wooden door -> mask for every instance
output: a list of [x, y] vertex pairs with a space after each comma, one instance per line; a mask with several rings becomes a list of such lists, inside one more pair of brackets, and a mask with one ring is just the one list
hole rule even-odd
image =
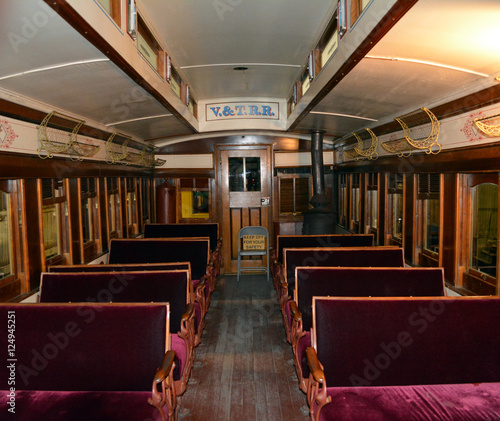
[[[271, 238], [270, 226], [271, 212], [271, 189], [270, 146], [254, 147], [229, 147], [223, 146], [218, 149], [218, 196], [221, 207], [221, 222], [224, 256], [224, 273], [237, 273], [238, 238], [239, 230], [246, 226], [262, 226], [267, 229]], [[256, 256], [249, 261], [245, 261], [244, 266], [265, 266], [266, 262]]]

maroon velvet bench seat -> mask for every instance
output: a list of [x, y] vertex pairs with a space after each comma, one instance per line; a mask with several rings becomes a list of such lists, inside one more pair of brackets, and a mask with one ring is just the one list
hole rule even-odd
[[[0, 317], [5, 323], [5, 331], [0, 335], [1, 377], [0, 418], [20, 421], [61, 421], [175, 420], [176, 397], [171, 379], [175, 353], [169, 350], [169, 304], [0, 304]], [[11, 338], [7, 333], [7, 327], [12, 330]], [[153, 401], [158, 409], [148, 403]]]
[[500, 297], [382, 298], [338, 298], [314, 297], [313, 346], [306, 351], [311, 371], [308, 396], [312, 420], [376, 420], [399, 421], [430, 420], [500, 420], [500, 305]]
[[[191, 273], [191, 267], [189, 262], [170, 262], [165, 263], [145, 264], [110, 264], [88, 265], [60, 265], [48, 267], [48, 272], [86, 272], [109, 272], [142, 271], [154, 271], [177, 270], [187, 270]], [[193, 284], [192, 291], [192, 301], [195, 305], [195, 323], [196, 345], [200, 342], [202, 333], [204, 328], [204, 320], [207, 310], [207, 306], [205, 294], [205, 277], [202, 280]]]
[[214, 266], [214, 274], [213, 278], [214, 282], [212, 286], [212, 293], [215, 286], [215, 278], [219, 275], [222, 261], [222, 239], [219, 235], [219, 227], [218, 223], [207, 222], [205, 223], [197, 223], [193, 224], [187, 223], [148, 224], [144, 225], [144, 238], [172, 238], [195, 237], [208, 237], [210, 241], [211, 259]]
[[191, 276], [196, 290], [198, 283], [203, 279], [209, 280], [205, 284], [205, 295], [206, 307], [208, 307], [210, 300], [211, 286], [213, 275], [213, 265], [210, 264], [210, 258], [209, 237], [203, 238], [134, 239], [113, 239], [110, 244], [110, 248], [108, 264], [152, 263], [181, 262], [188, 261], [191, 266]]
[[170, 312], [171, 347], [176, 353], [176, 367], [174, 374], [176, 393], [179, 397], [185, 390], [194, 361], [194, 346], [195, 342], [194, 321], [194, 307], [191, 299], [189, 275], [188, 270], [173, 270], [175, 271], [135, 272], [63, 273], [42, 273], [40, 287], [40, 302], [44, 303], [85, 302], [146, 303], [151, 302], [169, 302], [171, 313]]
[[402, 248], [391, 246], [381, 246], [379, 247], [343, 247], [285, 248], [283, 251], [283, 275], [280, 286], [281, 291], [279, 304], [283, 314], [287, 335], [287, 339], [290, 340], [286, 322], [288, 317], [288, 325], [290, 324], [289, 299], [293, 297], [295, 285], [295, 269], [299, 266], [312, 266], [317, 267], [321, 266], [330, 267], [338, 266], [353, 267], [404, 267], [404, 253]]
[[373, 246], [375, 237], [371, 234], [326, 234], [322, 235], [277, 235], [276, 249], [270, 250], [270, 256], [272, 264], [271, 267], [275, 287], [280, 297], [281, 290], [280, 289], [281, 279], [283, 275], [284, 249], [297, 248], [338, 247], [366, 247]]
[[[311, 344], [310, 330], [312, 326], [312, 301], [314, 296], [353, 297], [413, 297], [432, 296], [439, 297], [445, 296], [445, 289], [443, 268], [348, 268], [338, 267], [334, 268], [322, 267], [296, 267], [296, 283], [295, 295], [290, 307], [293, 316], [291, 322], [291, 340], [295, 366], [301, 389], [306, 393], [309, 376], [309, 369], [307, 365], [306, 350]], [[380, 260], [384, 259], [383, 251], [380, 255]]]

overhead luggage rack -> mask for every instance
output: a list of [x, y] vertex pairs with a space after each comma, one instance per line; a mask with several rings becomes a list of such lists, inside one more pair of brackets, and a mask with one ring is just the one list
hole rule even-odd
[[411, 155], [412, 150], [415, 150], [406, 140], [405, 138], [396, 139], [384, 142], [381, 142], [381, 146], [388, 152], [397, 154], [399, 158], [403, 157], [407, 157]]
[[496, 114], [491, 116], [477, 119], [474, 120], [474, 123], [480, 131], [488, 136], [495, 137], [500, 137], [500, 114]]
[[441, 150], [441, 146], [438, 142], [438, 140], [440, 129], [440, 124], [437, 118], [431, 111], [424, 107], [423, 107], [418, 110], [407, 114], [403, 116], [394, 119], [400, 124], [403, 129], [405, 139], [414, 149], [424, 150], [428, 154], [438, 154]]
[[80, 160], [84, 157], [89, 157], [94, 155], [99, 150], [99, 146], [86, 143], [78, 142], [78, 131], [85, 122], [84, 120], [77, 119], [63, 114], [56, 111], [51, 111], [43, 120], [38, 128], [38, 135], [40, 146], [37, 151], [40, 158], [44, 159], [51, 158], [56, 154], [69, 154], [71, 158]]
[[[128, 163], [123, 161], [126, 159], [130, 152], [127, 149], [127, 145], [131, 137], [126, 135], [121, 134], [117, 132], [113, 132], [106, 142], [106, 162], [110, 164], [114, 164], [119, 162], [126, 165]], [[122, 144], [112, 143], [116, 136], [125, 139]]]
[[[370, 160], [374, 160], [378, 158], [378, 154], [377, 150], [378, 144], [378, 139], [374, 132], [367, 128], [358, 134], [356, 133], [352, 133], [358, 142], [358, 146], [354, 147], [355, 152], [362, 157]], [[365, 144], [367, 144], [370, 143], [368, 147], [365, 148]]]

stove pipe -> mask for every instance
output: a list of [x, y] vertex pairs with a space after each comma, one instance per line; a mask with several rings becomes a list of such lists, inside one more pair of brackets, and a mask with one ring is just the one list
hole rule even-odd
[[323, 162], [323, 131], [315, 131], [311, 133], [311, 151], [312, 169], [313, 195], [310, 202], [314, 209], [303, 213], [304, 218], [302, 231], [304, 235], [334, 234], [333, 214], [329, 208], [329, 201], [325, 193], [324, 171]]
[[324, 179], [323, 154], [323, 131], [316, 131], [311, 133], [311, 148], [312, 170], [313, 191], [313, 195], [310, 201], [311, 205], [315, 208], [324, 208], [328, 206], [329, 202], [325, 194]]

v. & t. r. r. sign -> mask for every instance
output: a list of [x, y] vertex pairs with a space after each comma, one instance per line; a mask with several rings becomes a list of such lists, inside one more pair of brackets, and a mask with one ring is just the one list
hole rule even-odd
[[270, 119], [279, 120], [279, 103], [269, 102], [225, 102], [221, 103], [214, 103], [206, 104], [206, 121], [212, 121], [228, 119]]

